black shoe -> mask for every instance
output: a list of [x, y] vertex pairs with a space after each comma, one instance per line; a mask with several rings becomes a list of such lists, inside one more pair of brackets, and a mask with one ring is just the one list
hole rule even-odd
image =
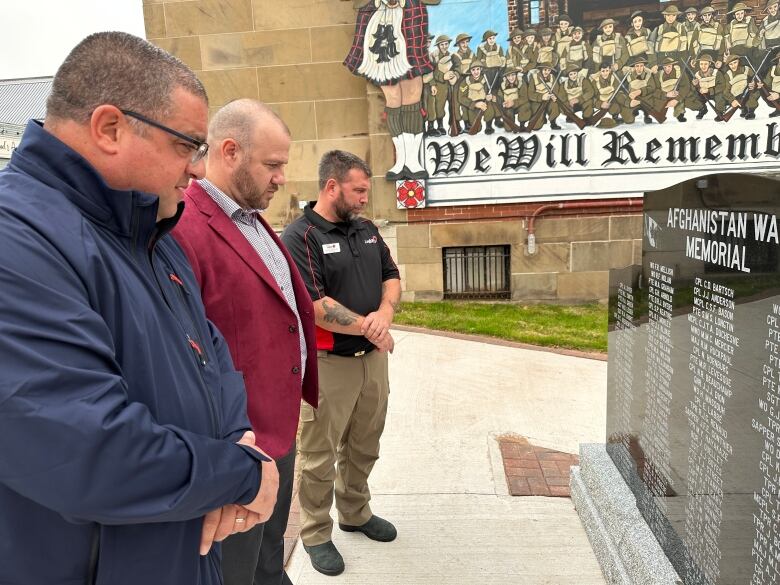
[[364, 534], [369, 538], [376, 541], [385, 542], [393, 541], [397, 537], [397, 532], [394, 526], [389, 522], [375, 515], [373, 515], [369, 521], [360, 526], [352, 526], [339, 523], [339, 527], [342, 531], [351, 532], [360, 532]]
[[500, 118], [496, 118], [494, 122], [498, 128], [503, 128], [504, 124], [503, 120]]
[[[742, 118], [746, 118], [749, 112], [748, 112], [744, 109], [740, 108], [740, 117]], [[748, 119], [750, 119], [749, 117]]]
[[428, 137], [436, 136], [436, 131], [431, 122], [427, 123], [427, 127], [424, 133], [425, 136]]
[[768, 117], [772, 118], [780, 116], [780, 110], [776, 110], [771, 113], [770, 113]]
[[677, 116], [677, 120], [681, 122], [686, 122], [687, 120], [684, 114], [679, 114], [681, 115]]
[[753, 109], [748, 109], [745, 113], [744, 118], [747, 120], [752, 120], [756, 118], [755, 114]]
[[433, 131], [435, 132], [434, 136], [443, 136], [447, 133], [443, 126], [443, 121], [442, 119], [438, 119], [436, 123], [437, 128]]
[[304, 546], [305, 551], [309, 554], [313, 568], [319, 572], [326, 575], [333, 576], [341, 574], [345, 570], [345, 565], [342, 557], [331, 540], [322, 544], [313, 546]]
[[645, 115], [644, 118], [644, 123], [647, 124], [652, 124], [653, 121], [651, 117], [647, 115]]
[[495, 131], [493, 127], [492, 126], [492, 121], [486, 124], [485, 133], [486, 135], [490, 135], [494, 133]]
[[550, 122], [550, 128], [553, 130], [560, 130], [561, 128], [557, 123], [557, 122], [553, 120], [553, 121]]
[[706, 106], [699, 110], [696, 116], [696, 119], [700, 120], [703, 119], [707, 112], [707, 110]]

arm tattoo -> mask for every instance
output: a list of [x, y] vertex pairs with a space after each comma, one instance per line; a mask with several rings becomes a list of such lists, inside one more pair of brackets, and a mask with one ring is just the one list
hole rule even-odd
[[324, 320], [329, 323], [335, 323], [342, 326], [349, 326], [355, 323], [358, 317], [355, 314], [339, 304], [331, 304], [323, 300], [322, 304], [324, 311]]

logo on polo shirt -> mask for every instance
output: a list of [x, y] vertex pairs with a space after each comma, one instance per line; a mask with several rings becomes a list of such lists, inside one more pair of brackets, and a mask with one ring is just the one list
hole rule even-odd
[[365, 244], [376, 244], [378, 240], [377, 236], [373, 236], [373, 237], [364, 241]]

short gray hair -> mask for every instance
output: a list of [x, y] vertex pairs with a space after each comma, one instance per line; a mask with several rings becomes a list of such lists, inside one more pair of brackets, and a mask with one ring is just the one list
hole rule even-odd
[[324, 154], [319, 164], [319, 189], [323, 191], [329, 179], [334, 179], [339, 183], [345, 182], [347, 176], [351, 170], [357, 169], [365, 173], [367, 177], [371, 178], [372, 174], [370, 169], [366, 162], [359, 157], [351, 153], [340, 150], [333, 150]]
[[208, 103], [206, 91], [192, 70], [176, 57], [143, 39], [123, 32], [101, 32], [89, 35], [73, 49], [59, 68], [53, 80], [52, 91], [47, 102], [47, 117], [85, 123], [98, 106], [108, 104], [159, 118], [166, 118], [173, 111], [172, 92], [180, 87]]
[[266, 116], [278, 122], [288, 136], [290, 136], [290, 130], [284, 121], [264, 103], [254, 99], [242, 98], [230, 102], [217, 111], [213, 116], [209, 124], [208, 133], [208, 140], [211, 148], [216, 148], [217, 144], [226, 139], [231, 138], [237, 142], [246, 150], [251, 150], [251, 136], [259, 121]]

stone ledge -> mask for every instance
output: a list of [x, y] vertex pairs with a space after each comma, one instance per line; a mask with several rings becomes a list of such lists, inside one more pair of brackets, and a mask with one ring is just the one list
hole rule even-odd
[[611, 585], [683, 585], [683, 581], [679, 578], [638, 509], [634, 495], [613, 463], [603, 444], [582, 444], [580, 450], [580, 467], [572, 467], [571, 488], [572, 500], [588, 535], [607, 582]]

